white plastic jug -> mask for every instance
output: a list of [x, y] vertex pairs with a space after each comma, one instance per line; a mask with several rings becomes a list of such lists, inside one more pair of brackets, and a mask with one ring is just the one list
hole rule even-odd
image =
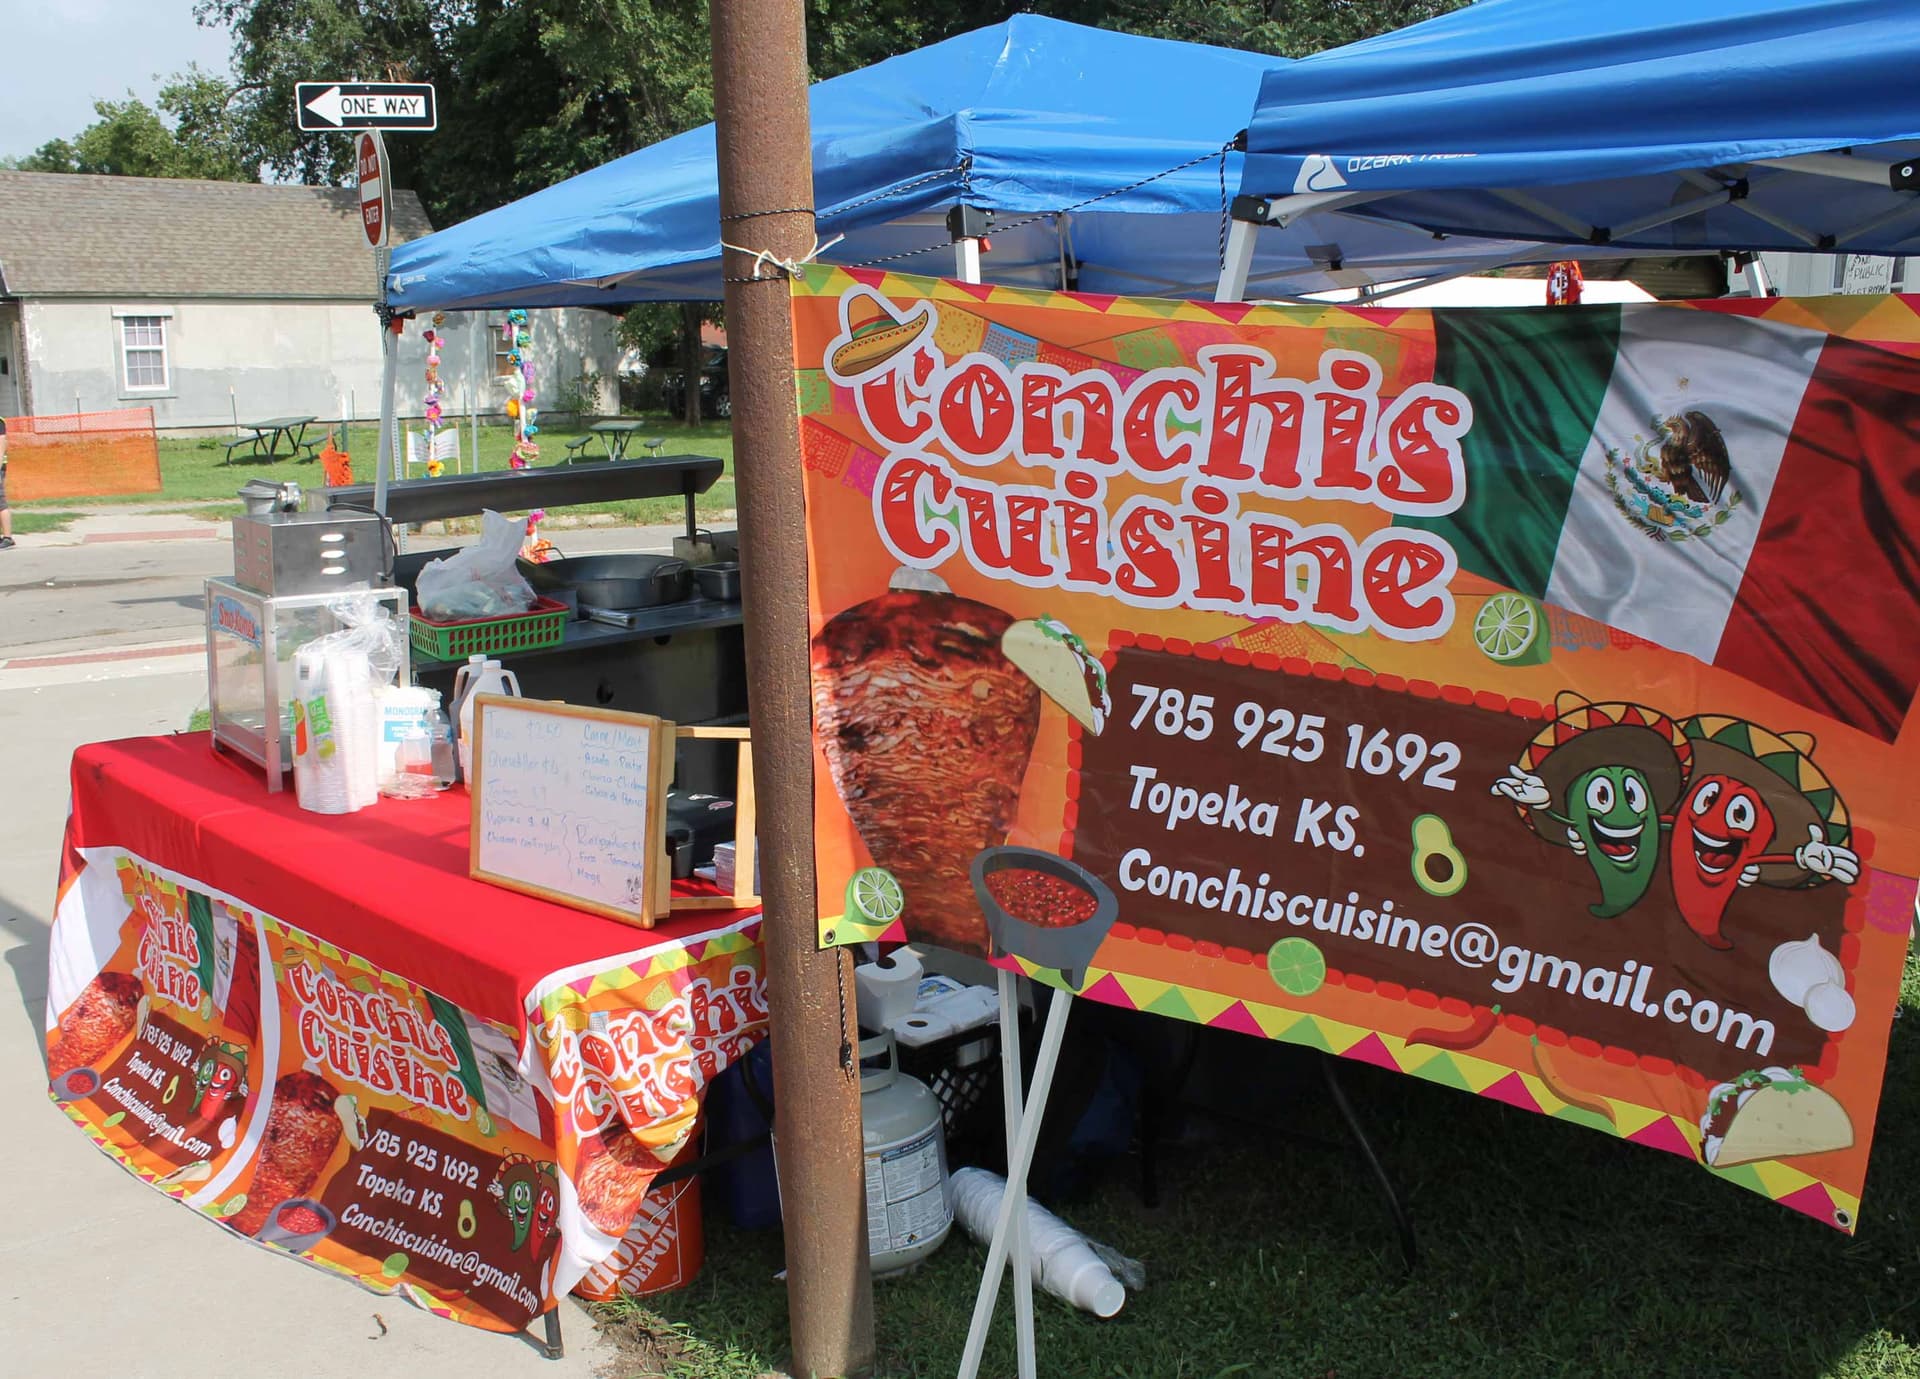
[[471, 782], [471, 749], [474, 715], [473, 697], [480, 694], [506, 695], [520, 697], [521, 693], [516, 676], [503, 668], [499, 661], [479, 655], [470, 656], [468, 665], [457, 671], [454, 690], [456, 699], [459, 730], [458, 749], [461, 778]]

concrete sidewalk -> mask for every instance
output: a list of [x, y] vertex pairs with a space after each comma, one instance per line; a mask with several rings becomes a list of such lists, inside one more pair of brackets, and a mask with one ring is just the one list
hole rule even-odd
[[143, 1185], [93, 1148], [47, 1097], [42, 1043], [49, 922], [67, 806], [69, 757], [83, 742], [181, 729], [205, 695], [203, 658], [184, 655], [112, 667], [83, 662], [0, 674], [0, 739], [6, 797], [0, 817], [0, 1108], [17, 1186], [0, 1226], [0, 1376], [120, 1375], [132, 1379], [249, 1379], [285, 1372], [325, 1379], [419, 1376], [423, 1379], [585, 1379], [611, 1358], [583, 1309], [569, 1299], [562, 1307], [569, 1356], [548, 1362], [526, 1341], [462, 1327], [244, 1242]]

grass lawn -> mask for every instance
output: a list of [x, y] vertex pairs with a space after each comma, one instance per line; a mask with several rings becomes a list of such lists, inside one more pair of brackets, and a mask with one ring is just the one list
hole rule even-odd
[[63, 531], [83, 514], [50, 508], [17, 506], [12, 509], [12, 526], [15, 534], [35, 534]]
[[[180, 508], [183, 513], [207, 520], [227, 519], [242, 509], [233, 499], [238, 488], [254, 476], [298, 482], [304, 488], [318, 487], [322, 481], [318, 463], [298, 462], [284, 455], [270, 462], [248, 460], [238, 451], [231, 466], [223, 464], [225, 438], [163, 439], [159, 442], [162, 493], [93, 499], [89, 503], [138, 503], [147, 504], [221, 502], [221, 507]], [[648, 428], [635, 437], [628, 452], [635, 458], [647, 456], [641, 440], [657, 436], [667, 439], [666, 454], [718, 456], [727, 462], [727, 472], [698, 502], [698, 512], [707, 519], [734, 508], [731, 428], [727, 422], [708, 423], [694, 429], [665, 419], [650, 418]], [[573, 513], [611, 512], [633, 523], [678, 522], [683, 516], [682, 501], [677, 498], [602, 503], [567, 509]], [[480, 469], [507, 469], [512, 436], [507, 426], [480, 427]], [[350, 446], [357, 478], [371, 478], [378, 449], [378, 426], [371, 424], [351, 427]], [[541, 463], [558, 463], [566, 457], [565, 443], [583, 433], [581, 429], [541, 430]], [[74, 503], [70, 498], [17, 507], [16, 519], [31, 512]], [[470, 431], [460, 427], [464, 469], [471, 473]], [[595, 439], [584, 454], [598, 458], [602, 452]]]
[[[1859, 1232], [1852, 1240], [1672, 1156], [1367, 1065], [1343, 1062], [1346, 1084], [1410, 1206], [1424, 1256], [1415, 1274], [1404, 1273], [1388, 1219], [1358, 1159], [1348, 1152], [1230, 1126], [1163, 1157], [1162, 1206], [1141, 1207], [1134, 1160], [1120, 1160], [1090, 1192], [1059, 1205], [1073, 1223], [1146, 1262], [1149, 1286], [1105, 1323], [1036, 1292], [1041, 1373], [1077, 1379], [1213, 1379], [1233, 1375], [1318, 1379], [1643, 1379], [1879, 1379], [1920, 1376], [1920, 1023], [1920, 963], [1910, 957]], [[686, 1291], [601, 1309], [627, 1360], [616, 1378], [752, 1379], [786, 1359], [786, 1311], [778, 1233], [740, 1234], [709, 1199], [705, 1270]], [[952, 1375], [961, 1353], [984, 1251], [956, 1234], [918, 1271], [875, 1287], [880, 1373], [889, 1379]], [[1277, 1115], [1287, 1130], [1334, 1141], [1341, 1132], [1315, 1077]], [[1280, 1082], [1291, 1057], [1282, 1046], [1231, 1045], [1252, 1087]], [[1004, 1291], [983, 1374], [1012, 1375], [1011, 1291]]]

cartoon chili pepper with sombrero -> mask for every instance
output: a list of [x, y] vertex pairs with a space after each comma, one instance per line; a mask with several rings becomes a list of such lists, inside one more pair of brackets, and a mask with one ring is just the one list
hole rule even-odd
[[1742, 719], [1700, 714], [1681, 725], [1693, 748], [1693, 765], [1684, 799], [1674, 820], [1669, 867], [1675, 901], [1689, 928], [1713, 949], [1727, 949], [1734, 945], [1721, 932], [1722, 920], [1736, 889], [1758, 883], [1792, 889], [1836, 880], [1847, 885], [1859, 878], [1859, 859], [1848, 845], [1852, 833], [1844, 801], [1813, 760], [1814, 738], [1804, 733], [1776, 734]]
[[237, 1097], [243, 1100], [247, 1094], [246, 1069], [249, 1050], [246, 1046], [210, 1037], [204, 1046], [195, 1068], [196, 1093], [201, 1097], [197, 1115], [210, 1122], [220, 1116], [230, 1098]]
[[503, 1159], [487, 1190], [514, 1230], [512, 1248], [518, 1250], [524, 1246], [537, 1258], [553, 1228], [559, 1202], [557, 1168], [552, 1162], [535, 1160], [523, 1154], [511, 1153]]
[[[1680, 794], [1693, 747], [1676, 723], [1654, 709], [1622, 702], [1595, 703], [1565, 691], [1556, 700], [1556, 716], [1529, 744], [1521, 759], [1491, 788], [1518, 804], [1527, 823], [1550, 842], [1566, 845], [1585, 858], [1601, 889], [1601, 901], [1589, 908], [1596, 918], [1613, 918], [1627, 911], [1648, 892], [1657, 873], [1660, 832]], [[1543, 817], [1559, 828], [1542, 827]]]

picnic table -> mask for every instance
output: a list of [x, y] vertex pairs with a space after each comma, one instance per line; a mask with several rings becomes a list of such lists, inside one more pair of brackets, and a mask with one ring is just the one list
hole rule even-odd
[[303, 449], [307, 452], [307, 458], [312, 459], [319, 444], [304, 439], [305, 429], [316, 420], [315, 415], [302, 416], [278, 417], [244, 424], [242, 428], [249, 433], [227, 443], [223, 464], [231, 464], [235, 450], [246, 448], [252, 458], [271, 459], [275, 456], [280, 439], [284, 436], [289, 444], [288, 456], [298, 456]]
[[[624, 460], [626, 449], [635, 434], [648, 427], [649, 423], [636, 420], [608, 420], [595, 423], [587, 428], [589, 435], [567, 445], [569, 462], [578, 457], [590, 438], [597, 436], [600, 440], [608, 458], [615, 461]], [[657, 455], [664, 444], [664, 440], [650, 440], [644, 443]]]

